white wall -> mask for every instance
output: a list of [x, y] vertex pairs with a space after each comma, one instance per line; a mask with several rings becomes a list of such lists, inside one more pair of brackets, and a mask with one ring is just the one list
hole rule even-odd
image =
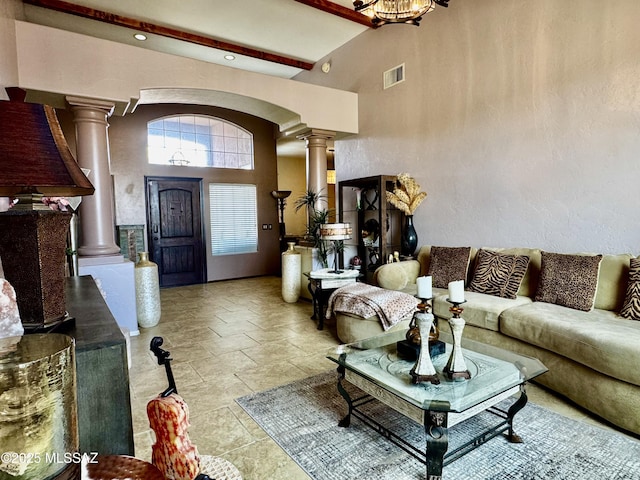
[[223, 106], [256, 115], [279, 124], [282, 130], [312, 128], [348, 133], [358, 131], [357, 109], [358, 97], [350, 92], [316, 86], [241, 70], [99, 39], [39, 25], [15, 21], [15, 32], [20, 88], [51, 94], [81, 96], [115, 101], [117, 112], [130, 102], [140, 99], [140, 103], [184, 103]]
[[278, 167], [278, 189], [283, 190], [289, 190], [293, 193], [286, 199], [286, 204], [284, 212], [284, 218], [287, 235], [297, 235], [301, 236], [305, 234], [307, 221], [306, 213], [306, 209], [302, 209], [296, 212], [295, 207], [295, 201], [305, 194], [306, 190], [306, 159], [302, 157], [279, 156], [277, 161]]
[[[324, 59], [333, 62], [330, 74], [323, 74], [318, 69], [300, 74], [297, 79], [359, 93], [360, 135], [335, 142], [338, 180], [380, 174], [412, 173], [428, 192], [428, 198], [417, 211], [415, 221], [420, 244], [491, 246], [532, 246], [559, 252], [640, 252], [640, 225], [638, 221], [640, 170], [640, 4], [635, 0], [604, 2], [597, 0], [481, 0], [455, 1], [447, 9], [439, 7], [424, 18], [421, 26], [388, 26], [366, 32]], [[405, 62], [407, 81], [388, 90], [382, 90], [382, 71]]]
[[18, 83], [18, 75], [15, 34], [15, 19], [21, 19], [23, 15], [23, 10], [22, 3], [18, 0], [0, 0], [0, 100], [8, 100], [8, 96], [3, 88], [7, 87], [16, 86]]

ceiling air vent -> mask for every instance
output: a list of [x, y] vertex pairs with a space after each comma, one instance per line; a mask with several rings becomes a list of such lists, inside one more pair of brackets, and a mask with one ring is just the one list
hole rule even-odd
[[405, 68], [405, 64], [402, 64], [387, 71], [385, 71], [383, 75], [384, 90], [404, 81], [405, 79], [405, 74], [404, 70]]

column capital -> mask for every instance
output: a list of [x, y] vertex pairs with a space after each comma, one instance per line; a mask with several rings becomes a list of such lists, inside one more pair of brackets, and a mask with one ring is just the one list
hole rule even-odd
[[108, 117], [112, 115], [114, 111], [115, 107], [115, 103], [111, 101], [101, 100], [89, 98], [73, 96], [66, 96], [65, 98], [67, 102], [72, 108], [81, 108], [101, 110]]
[[328, 140], [333, 138], [337, 135], [335, 131], [331, 131], [319, 129], [309, 129], [295, 136], [296, 138], [302, 140], [319, 139], [323, 139]]

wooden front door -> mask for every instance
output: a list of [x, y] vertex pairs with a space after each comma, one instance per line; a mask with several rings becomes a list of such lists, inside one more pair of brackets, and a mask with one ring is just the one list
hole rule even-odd
[[205, 272], [204, 236], [202, 225], [201, 190], [202, 184], [201, 179], [156, 177], [146, 177], [148, 233], [148, 240], [151, 260], [158, 264], [160, 286], [165, 287], [203, 283], [206, 281]]

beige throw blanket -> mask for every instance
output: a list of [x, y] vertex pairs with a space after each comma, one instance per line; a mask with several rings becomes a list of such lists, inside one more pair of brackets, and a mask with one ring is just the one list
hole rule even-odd
[[326, 316], [327, 320], [335, 312], [340, 312], [352, 314], [367, 318], [377, 314], [385, 331], [413, 313], [419, 301], [411, 295], [396, 291], [388, 290], [378, 287], [362, 283], [354, 283], [338, 289], [330, 295]]

